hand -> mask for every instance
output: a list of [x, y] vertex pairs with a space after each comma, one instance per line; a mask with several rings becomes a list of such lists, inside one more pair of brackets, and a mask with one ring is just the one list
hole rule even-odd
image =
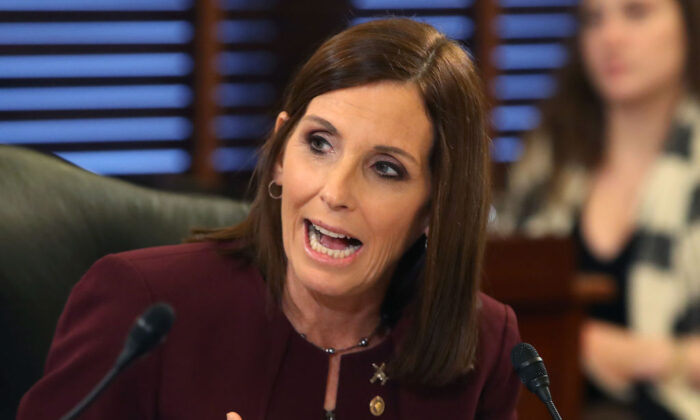
[[678, 339], [677, 348], [679, 356], [679, 364], [678, 369], [682, 371], [681, 373], [686, 379], [690, 385], [696, 389], [700, 390], [700, 336], [690, 336], [690, 337]]
[[612, 392], [621, 392], [632, 383], [636, 381], [649, 381], [653, 382], [663, 380], [672, 372], [674, 355], [674, 341], [664, 337], [650, 337], [640, 336], [620, 327], [600, 321], [589, 321], [585, 323], [581, 336], [583, 365], [602, 386]]
[[631, 383], [627, 376], [620, 372], [615, 359], [614, 354], [608, 351], [611, 331], [607, 329], [605, 324], [595, 321], [588, 321], [583, 326], [580, 337], [581, 345], [581, 359], [584, 370], [597, 385], [612, 394], [617, 395], [622, 395], [627, 391]]
[[235, 412], [230, 412], [226, 414], [226, 420], [242, 420], [241, 416], [239, 415]]

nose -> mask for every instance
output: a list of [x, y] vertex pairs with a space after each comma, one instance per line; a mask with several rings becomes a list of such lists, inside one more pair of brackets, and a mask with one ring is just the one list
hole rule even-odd
[[355, 193], [354, 171], [352, 167], [339, 165], [326, 173], [322, 188], [319, 195], [322, 202], [326, 204], [331, 210], [353, 210], [356, 204]]

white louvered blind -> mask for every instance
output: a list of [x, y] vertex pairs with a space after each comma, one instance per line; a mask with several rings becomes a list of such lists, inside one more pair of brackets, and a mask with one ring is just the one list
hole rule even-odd
[[493, 151], [494, 160], [498, 162], [511, 162], [517, 160], [522, 148], [522, 134], [536, 127], [540, 118], [537, 103], [553, 94], [556, 88], [551, 72], [566, 63], [568, 54], [562, 40], [574, 34], [576, 22], [571, 12], [578, 0], [498, 0], [502, 11], [495, 22], [493, 29], [500, 37], [500, 44], [492, 53], [491, 58], [499, 74], [491, 84], [491, 92], [498, 102], [498, 106], [493, 110], [492, 120], [496, 132]]
[[[53, 152], [95, 172], [114, 175], [176, 173], [188, 171], [192, 144], [194, 0], [0, 0], [0, 143], [18, 144]], [[281, 94], [280, 74], [291, 70], [280, 66], [280, 45], [310, 28], [299, 27], [282, 33], [284, 16], [297, 8], [272, 0], [220, 0], [221, 20], [214, 30], [222, 48], [215, 67], [222, 79], [214, 99], [221, 112], [212, 123], [220, 144], [212, 163], [218, 171], [248, 171], [254, 167], [256, 147], [273, 124], [271, 110]], [[476, 51], [482, 60], [491, 59], [499, 75], [491, 81], [490, 90], [499, 103], [492, 116], [496, 132], [494, 160], [510, 162], [518, 157], [521, 134], [537, 124], [539, 117], [535, 104], [555, 90], [550, 71], [566, 62], [567, 54], [561, 40], [575, 29], [570, 12], [577, 0], [498, 0], [502, 13], [493, 24], [501, 43], [492, 52]], [[431, 24], [473, 50], [475, 27], [489, 22], [475, 22], [475, 9], [479, 0], [354, 0], [332, 4], [350, 24], [388, 15], [408, 16]]]
[[412, 18], [419, 21], [431, 24], [449, 37], [462, 42], [469, 48], [474, 34], [473, 0], [352, 0], [356, 17], [350, 23], [355, 24], [378, 18], [389, 16], [403, 16]]
[[115, 175], [167, 174], [184, 172], [189, 169], [192, 132], [192, 42], [194, 34], [192, 0], [0, 0], [0, 143], [26, 146], [56, 154], [80, 166], [97, 173]]
[[217, 38], [223, 47], [215, 67], [223, 81], [218, 87], [215, 99], [220, 111], [214, 122], [214, 130], [220, 144], [213, 157], [213, 164], [216, 170], [224, 172], [231, 171], [251, 171], [256, 164], [255, 155], [258, 146], [272, 125], [271, 108], [281, 94], [274, 82], [278, 61], [274, 47], [280, 36], [279, 26], [276, 20], [276, 10], [277, 2], [273, 0], [220, 0], [220, 6], [223, 11], [222, 19], [217, 28]]

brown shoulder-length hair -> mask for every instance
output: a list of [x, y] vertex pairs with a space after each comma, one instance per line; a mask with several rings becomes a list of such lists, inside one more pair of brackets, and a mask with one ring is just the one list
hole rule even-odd
[[[551, 187], [555, 186], [557, 176], [563, 168], [573, 163], [582, 165], [586, 168], [591, 169], [600, 163], [604, 149], [604, 133], [605, 125], [602, 101], [589, 80], [584, 69], [580, 47], [580, 33], [578, 32], [568, 41], [569, 61], [557, 74], [557, 91], [554, 96], [543, 104], [541, 125], [534, 131], [551, 143], [554, 172]], [[687, 52], [685, 76], [689, 93], [700, 97], [700, 2], [696, 0], [672, 0], [677, 2], [680, 7], [684, 22], [687, 44]], [[583, 23], [579, 17], [578, 28]]]
[[[297, 73], [285, 93], [282, 108], [290, 117], [278, 131], [271, 134], [261, 149], [256, 170], [257, 191], [248, 217], [241, 224], [209, 233], [203, 239], [216, 240], [238, 239], [245, 246], [237, 254], [245, 253], [261, 271], [272, 294], [279, 301], [282, 295], [286, 271], [286, 260], [281, 238], [280, 201], [269, 197], [268, 185], [273, 179], [274, 166], [283, 151], [287, 140], [313, 98], [331, 91], [382, 81], [414, 83], [419, 89], [434, 129], [434, 139], [431, 156], [430, 230], [422, 274], [416, 284], [409, 316], [413, 322], [392, 365], [392, 375], [408, 383], [437, 386], [449, 383], [471, 370], [474, 364], [478, 338], [477, 299], [489, 196], [489, 142], [486, 132], [485, 106], [481, 83], [472, 60], [462, 48], [429, 25], [401, 17], [364, 23], [345, 30], [324, 42]], [[392, 299], [391, 290], [401, 289], [391, 285], [386, 299]]]

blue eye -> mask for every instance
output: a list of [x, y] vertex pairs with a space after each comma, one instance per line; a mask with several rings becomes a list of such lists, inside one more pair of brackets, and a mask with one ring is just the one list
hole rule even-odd
[[384, 161], [379, 161], [373, 165], [376, 171], [380, 176], [385, 178], [400, 179], [404, 176], [403, 170], [396, 165], [392, 163]]
[[307, 142], [312, 153], [317, 154], [323, 154], [329, 152], [332, 148], [331, 144], [323, 137], [317, 134], [312, 134], [307, 137]]

